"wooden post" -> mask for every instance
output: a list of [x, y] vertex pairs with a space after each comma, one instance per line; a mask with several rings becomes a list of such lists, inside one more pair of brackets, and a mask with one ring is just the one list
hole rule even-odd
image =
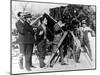
[[[67, 32], [64, 32], [63, 36], [62, 37], [57, 46], [57, 50], [56, 48], [55, 53], [53, 53], [51, 57], [46, 66], [46, 67], [50, 66], [50, 64], [53, 60], [54, 59], [56, 54], [59, 49], [60, 46], [65, 38], [67, 34]], [[59, 54], [58, 53], [58, 55], [59, 55]]]

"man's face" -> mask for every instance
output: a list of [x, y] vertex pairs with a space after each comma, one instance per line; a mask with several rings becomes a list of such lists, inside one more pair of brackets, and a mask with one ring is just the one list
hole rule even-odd
[[86, 25], [86, 24], [82, 24], [82, 25], [85, 29]]
[[65, 25], [65, 22], [64, 24], [61, 20], [59, 21], [58, 22], [58, 23], [60, 26], [61, 27]]
[[59, 22], [58, 20], [58, 24], [62, 24], [62, 23], [61, 19]]
[[31, 18], [28, 18], [26, 19], [28, 23], [31, 23]]
[[47, 25], [47, 19], [45, 18], [44, 17], [43, 24]]
[[21, 13], [20, 18], [22, 20], [24, 20], [24, 15], [25, 14]]

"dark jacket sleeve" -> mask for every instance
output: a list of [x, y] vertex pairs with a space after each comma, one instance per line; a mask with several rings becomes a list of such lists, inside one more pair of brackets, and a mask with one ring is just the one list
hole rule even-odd
[[18, 22], [17, 21], [16, 26], [18, 33], [21, 33], [19, 34], [24, 35], [23, 28], [23, 27], [22, 23]]
[[28, 24], [30, 23], [25, 22], [24, 29], [27, 31], [32, 33], [33, 35], [34, 33], [33, 27]]

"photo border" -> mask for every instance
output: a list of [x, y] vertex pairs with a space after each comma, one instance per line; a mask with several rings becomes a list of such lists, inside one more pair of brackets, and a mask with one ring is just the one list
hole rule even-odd
[[[25, 74], [34, 74], [45, 73], [49, 73], [60, 72], [64, 72], [77, 71], [82, 71], [95, 70], [97, 69], [97, 16], [95, 20], [96, 20], [96, 29], [95, 42], [95, 68], [87, 69], [82, 69], [72, 70], [68, 70], [54, 71], [40, 72], [36, 72], [24, 73], [20, 73], [12, 74], [12, 32], [11, 34], [12, 30], [12, 1], [21, 2], [29, 2], [40, 3], [53, 4], [62, 4], [67, 5], [65, 4], [70, 4], [72, 3], [63, 3], [49, 2], [36, 1], [32, 1], [18, 0], [10, 0], [10, 73], [11, 75], [15, 75], [18, 74], [16, 75]], [[83, 4], [72, 4], [73, 5], [80, 5], [87, 6], [85, 5], [90, 6], [95, 6], [96, 16], [97, 14], [97, 6], [95, 5], [89, 5], [85, 4], [87, 5]]]

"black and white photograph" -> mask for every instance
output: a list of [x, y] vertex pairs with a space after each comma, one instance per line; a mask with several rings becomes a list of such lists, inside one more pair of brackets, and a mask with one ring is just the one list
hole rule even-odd
[[96, 6], [94, 5], [71, 4], [67, 3], [53, 3], [47, 2], [27, 1], [22, 1], [12, 0], [11, 5], [11, 63], [11, 73], [14, 74], [25, 74], [32, 73], [32, 74], [36, 73], [55, 72], [60, 72], [65, 71], [65, 72], [69, 71], [88, 70], [95, 70], [96, 68]]

